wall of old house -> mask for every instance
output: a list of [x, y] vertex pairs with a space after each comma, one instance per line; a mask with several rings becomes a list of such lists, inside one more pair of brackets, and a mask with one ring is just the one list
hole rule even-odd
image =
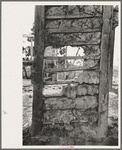
[[[64, 46], [68, 46], [72, 45], [75, 46], [79, 46], [79, 42], [84, 51], [84, 56], [82, 59], [83, 64], [81, 66], [88, 70], [72, 71], [68, 71], [69, 75], [66, 79], [72, 79], [71, 75], [77, 77], [74, 83], [70, 84], [50, 85], [45, 85], [43, 89], [44, 101], [43, 107], [44, 111], [42, 119], [43, 125], [41, 136], [46, 136], [48, 139], [47, 145], [86, 145], [90, 144], [92, 139], [96, 138], [98, 129], [98, 107], [99, 81], [100, 74], [98, 70], [92, 70], [91, 67], [100, 67], [100, 59], [101, 53], [100, 46], [101, 40], [102, 18], [102, 6], [82, 5], [80, 6], [52, 6], [46, 7], [46, 17], [48, 18], [52, 16], [59, 16], [59, 19], [47, 19], [45, 22], [45, 26], [48, 32], [52, 29], [71, 29], [71, 33], [57, 33], [45, 32], [45, 51], [44, 56], [54, 56], [54, 52], [56, 48], [60, 48]], [[78, 68], [75, 66], [71, 66], [61, 65], [58, 61], [51, 66], [46, 65], [46, 69], [55, 69], [60, 66], [60, 68]], [[64, 16], [84, 16], [83, 19], [78, 19], [77, 17], [73, 19], [60, 19], [60, 16]], [[50, 73], [51, 78], [48, 82], [47, 80], [46, 83], [50, 82], [57, 81], [57, 73]], [[83, 30], [85, 33], [72, 33], [72, 29], [77, 28]], [[90, 16], [91, 16], [92, 15], [94, 16], [91, 18], [84, 18]], [[65, 76], [62, 80], [66, 80]], [[87, 29], [87, 34], [85, 31]]]

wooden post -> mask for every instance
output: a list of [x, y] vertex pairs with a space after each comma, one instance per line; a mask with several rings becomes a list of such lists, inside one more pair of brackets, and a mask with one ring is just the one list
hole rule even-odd
[[[67, 57], [67, 47], [66, 45], [65, 57]], [[67, 63], [66, 65], [67, 60], [65, 58], [65, 68], [67, 68]], [[64, 71], [65, 76], [64, 74], [65, 78], [66, 80], [66, 77], [67, 73], [65, 72]]]
[[98, 112], [99, 116], [98, 121], [98, 138], [105, 138], [107, 134], [108, 124], [108, 107], [109, 91], [109, 87], [108, 70], [108, 59], [109, 55], [110, 39], [110, 35], [112, 28], [112, 20], [111, 22], [112, 16], [112, 6], [103, 6], [103, 24], [102, 31], [101, 48], [101, 52], [100, 69], [100, 77], [99, 94], [99, 101]]
[[111, 32], [110, 41], [110, 46], [109, 59], [109, 64], [110, 62], [109, 67], [109, 72], [108, 70], [109, 74], [109, 91], [113, 90], [112, 89], [112, 81], [113, 77], [112, 79], [113, 75], [113, 64], [114, 50], [114, 42], [115, 34], [115, 30], [114, 28]]
[[32, 136], [34, 136], [38, 135], [39, 131], [41, 131], [43, 125], [42, 121], [43, 111], [43, 96], [42, 92], [43, 88], [43, 64], [44, 50], [45, 46], [44, 48], [45, 30], [45, 6], [36, 6], [35, 11], [35, 39], [34, 37], [35, 47], [34, 64], [34, 77], [33, 94], [33, 100], [32, 117], [32, 128], [31, 133], [32, 131]]
[[31, 60], [32, 62], [33, 54], [33, 42], [32, 44], [33, 40], [31, 37]]

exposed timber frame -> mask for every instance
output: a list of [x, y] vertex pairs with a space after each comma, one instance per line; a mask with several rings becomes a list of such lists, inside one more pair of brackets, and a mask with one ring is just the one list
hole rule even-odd
[[84, 29], [76, 28], [72, 27], [74, 28], [71, 28], [67, 29], [69, 28], [65, 29], [48, 29], [46, 30], [50, 33], [86, 33], [95, 32], [99, 32], [102, 30], [98, 28], [92, 29]]
[[112, 29], [111, 34], [110, 40], [110, 44], [109, 57], [109, 72], [108, 70], [109, 74], [109, 91], [113, 90], [112, 89], [112, 81], [113, 77], [112, 79], [113, 75], [113, 66], [114, 52], [114, 43], [115, 33], [115, 29]]
[[33, 102], [32, 119], [32, 136], [36, 136], [41, 130], [43, 125], [42, 121], [43, 107], [43, 93], [42, 95], [43, 87], [43, 64], [44, 48], [46, 47], [44, 47], [45, 27], [45, 6], [36, 6], [35, 9], [35, 36], [34, 40], [35, 44], [35, 50], [34, 67], [34, 78], [33, 95]]
[[[43, 69], [44, 63], [44, 59], [50, 59], [50, 57], [44, 57], [44, 52], [45, 46], [49, 45], [50, 47], [49, 43], [45, 43], [45, 19], [58, 19], [60, 18], [53, 17], [49, 17], [45, 18], [45, 6], [36, 6], [35, 13], [35, 36], [34, 40], [35, 44], [35, 49], [34, 70], [34, 78], [33, 101], [32, 122], [32, 137], [36, 136], [41, 130], [43, 126], [42, 118], [43, 114], [43, 105], [44, 101], [43, 92], [42, 94], [44, 84], [48, 85], [53, 84], [58, 84], [62, 83], [65, 84], [65, 81], [51, 82], [44, 82], [43, 80], [44, 68]], [[103, 6], [103, 21], [102, 34], [101, 43], [93, 42], [95, 43], [89, 42], [90, 43], [80, 42], [76, 42], [74, 41], [73, 43], [69, 42], [68, 45], [74, 46], [89, 45], [97, 45], [101, 44], [101, 52], [100, 65], [100, 69], [98, 68], [87, 68], [88, 71], [89, 69], [93, 70], [94, 69], [100, 71], [99, 101], [98, 111], [99, 115], [98, 124], [98, 133], [97, 131], [98, 138], [102, 138], [106, 137], [107, 133], [108, 125], [108, 104], [109, 84], [109, 54], [110, 50], [113, 51], [110, 49], [110, 45], [111, 47], [110, 39], [112, 28], [112, 14], [113, 10], [112, 6]], [[45, 69], [45, 72], [53, 73], [58, 72], [74, 71], [79, 70], [86, 70], [86, 68], [81, 67], [83, 68], [70, 69], [64, 68], [62, 70], [57, 68], [58, 69]], [[59, 43], [59, 46], [66, 46], [65, 43]], [[50, 32], [58, 32], [60, 31], [50, 29]], [[58, 58], [52, 57], [51, 59], [60, 59]], [[65, 58], [72, 59], [72, 57], [71, 57], [67, 57]], [[76, 19], [78, 17], [76, 17], [72, 19]], [[66, 18], [61, 18], [64, 19], [68, 19]], [[66, 32], [66, 29], [65, 31], [62, 32]], [[75, 56], [74, 59], [76, 58]]]
[[90, 18], [96, 18], [94, 17], [98, 18], [96, 17], [102, 17], [102, 15], [92, 15], [78, 16], [67, 16], [64, 15], [60, 16], [46, 16], [46, 19], [54, 20], [55, 19], [77, 19]]
[[112, 27], [112, 15], [113, 7], [111, 6], [103, 6], [103, 23], [102, 32], [101, 47], [101, 51], [100, 68], [100, 77], [99, 94], [99, 102], [98, 111], [99, 115], [98, 124], [98, 138], [105, 138], [107, 136], [108, 126], [108, 109], [109, 91], [109, 81], [108, 70], [109, 64], [108, 66], [109, 60], [109, 56], [110, 42], [110, 38]]

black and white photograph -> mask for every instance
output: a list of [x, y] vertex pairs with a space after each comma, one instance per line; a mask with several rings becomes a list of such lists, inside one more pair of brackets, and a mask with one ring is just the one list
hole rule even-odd
[[[5, 31], [8, 26], [6, 19], [10, 16], [7, 12], [7, 8], [14, 17], [14, 22], [16, 22], [13, 26], [15, 31], [13, 35], [17, 39], [18, 27], [16, 30], [16, 26], [17, 20], [21, 19], [21, 23], [19, 27], [21, 30], [21, 44], [19, 49], [14, 50], [17, 55], [13, 64], [14, 71], [16, 72], [12, 79], [16, 76], [16, 87], [19, 83], [19, 93], [21, 93], [12, 107], [15, 111], [15, 116], [13, 121], [7, 117], [10, 108], [13, 103], [3, 91], [2, 110], [2, 130], [3, 144], [5, 148], [13, 147], [20, 148], [58, 148], [64, 149], [85, 148], [120, 148], [120, 126], [120, 116], [121, 112], [120, 107], [120, 50], [120, 19], [121, 11], [120, 2], [113, 1], [97, 2], [91, 1], [91, 3], [78, 1], [64, 2], [56, 1], [35, 3], [37, 2], [22, 2], [15, 5], [11, 1], [7, 6], [7, 2], [2, 4], [3, 17], [2, 24], [3, 29], [2, 34], [3, 44], [2, 51], [4, 58], [9, 58], [2, 64], [6, 67], [4, 63], [12, 59], [11, 55], [6, 57], [7, 51], [12, 51], [12, 49], [5, 49], [6, 53], [4, 51], [5, 39], [9, 40]], [[20, 144], [18, 147], [16, 143], [7, 144], [5, 133], [8, 128], [8, 123], [10, 120], [19, 128], [20, 138]], [[15, 14], [16, 10], [20, 5], [19, 13], [21, 17], [15, 20], [17, 14]], [[14, 66], [18, 60], [19, 64], [17, 71]], [[6, 82], [11, 79], [6, 75]], [[16, 9], [11, 9], [11, 3], [13, 8], [16, 7]], [[15, 140], [18, 136], [14, 136]], [[5, 74], [4, 69], [2, 74]], [[16, 95], [17, 92], [12, 92]], [[11, 132], [14, 132], [13, 127]]]

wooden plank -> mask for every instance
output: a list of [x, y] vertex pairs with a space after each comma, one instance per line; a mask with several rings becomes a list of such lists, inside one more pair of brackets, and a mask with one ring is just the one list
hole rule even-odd
[[55, 19], [53, 20], [58, 19], [78, 19], [89, 18], [93, 18], [102, 17], [102, 15], [91, 15], [77, 16], [68, 16], [64, 15], [66, 16], [63, 15], [61, 16], [46, 16], [46, 19], [51, 19], [51, 20]]
[[[71, 123], [80, 123], [80, 124], [82, 123], [78, 120], [72, 120]], [[44, 125], [49, 125], [47, 124], [51, 125], [50, 124], [52, 125], [52, 122], [44, 122]], [[65, 124], [63, 122], [61, 123], [54, 123], [57, 124]], [[85, 123], [83, 122], [82, 122], [83, 124]]]
[[43, 63], [44, 47], [45, 49], [44, 45], [45, 33], [44, 31], [45, 27], [45, 6], [36, 6], [35, 9], [35, 36], [34, 40], [35, 44], [35, 50], [36, 52], [34, 58], [35, 56], [34, 63], [34, 78], [33, 95], [33, 101], [32, 118], [32, 128], [31, 132], [32, 136], [36, 136], [41, 130], [43, 125], [42, 119], [43, 111], [43, 96], [42, 92], [43, 86]]
[[31, 37], [31, 62], [33, 59], [33, 39]]
[[[66, 84], [66, 85], [70, 83], [71, 84], [80, 83], [78, 81], [74, 79], [75, 80], [67, 80], [53, 81], [46, 81], [45, 80], [44, 85], [53, 85], [58, 84], [63, 85], [61, 84]], [[94, 83], [85, 83], [83, 84], [91, 85]], [[93, 85], [97, 85], [99, 84], [95, 84]]]
[[[68, 45], [73, 46], [80, 46], [93, 45], [100, 45], [100, 43], [94, 42], [84, 43], [86, 42], [80, 42], [76, 41], [78, 42], [74, 41], [73, 42], [69, 42], [67, 43], [63, 42], [59, 42], [58, 44], [58, 48], [60, 46], [70, 46]], [[51, 46], [53, 46], [53, 44], [56, 48], [56, 44], [45, 43], [45, 45], [46, 47]]]
[[60, 59], [64, 60], [65, 58], [65, 60], [70, 59], [76, 59], [74, 60], [79, 59], [91, 59], [95, 60], [96, 59], [100, 59], [100, 55], [98, 56], [93, 56], [95, 57], [89, 56], [69, 56], [63, 57], [59, 56], [55, 57], [51, 56], [53, 57], [48, 56], [44, 57], [44, 59], [49, 60], [62, 60]]
[[115, 34], [115, 30], [114, 28], [111, 32], [110, 41], [111, 44], [110, 45], [109, 58], [109, 69], [108, 67], [109, 71], [108, 69], [109, 77], [109, 91], [113, 90], [112, 89], [112, 84], [113, 70], [113, 64], [114, 50], [114, 42]]
[[87, 71], [92, 70], [99, 70], [99, 67], [90, 68], [80, 67], [76, 67], [72, 68], [53, 68], [45, 69], [45, 72], [49, 73], [62, 72], [76, 71], [89, 70]]
[[[54, 98], [55, 100], [55, 98], [59, 99], [58, 98], [60, 99], [63, 98], [67, 98], [67, 96], [63, 95], [44, 95], [44, 99], [45, 99], [49, 98], [47, 99]], [[91, 95], [90, 94], [82, 95], [83, 96], [97, 96], [99, 94], [95, 93]], [[67, 107], [67, 109], [68, 109], [68, 108]], [[75, 109], [76, 109], [76, 108], [75, 107]]]
[[65, 80], [61, 81], [48, 81], [46, 82], [45, 80], [44, 84], [47, 85], [62, 84], [66, 84], [73, 83], [78, 83], [78, 81], [72, 80]]
[[105, 138], [107, 136], [108, 124], [108, 100], [109, 90], [108, 73], [108, 59], [109, 55], [110, 39], [110, 35], [112, 27], [112, 20], [111, 22], [112, 14], [112, 6], [103, 6], [103, 22], [102, 33], [101, 50], [100, 70], [100, 77], [99, 94], [99, 102], [98, 111], [99, 115], [98, 124], [98, 138]]
[[84, 29], [80, 28], [76, 28], [72, 27], [74, 28], [70, 28], [62, 29], [64, 28], [54, 29], [47, 29], [46, 28], [47, 32], [54, 33], [86, 33], [95, 32], [99, 32], [102, 30], [100, 28], [88, 29], [89, 28]]

